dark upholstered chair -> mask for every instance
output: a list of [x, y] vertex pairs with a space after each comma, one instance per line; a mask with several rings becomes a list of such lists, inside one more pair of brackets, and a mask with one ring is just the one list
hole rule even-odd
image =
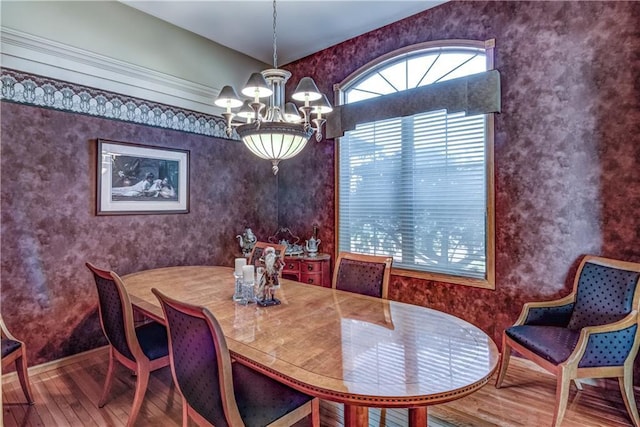
[[14, 363], [20, 384], [27, 401], [31, 406], [34, 402], [33, 395], [31, 391], [27, 368], [26, 348], [24, 342], [17, 339], [9, 332], [1, 316], [0, 317], [0, 324], [1, 336], [0, 340], [1, 346], [1, 364], [3, 372], [9, 366]]
[[393, 257], [368, 255], [345, 252], [340, 252], [337, 260], [332, 283], [333, 288], [371, 296], [379, 297], [384, 299], [388, 299], [388, 288], [390, 277], [390, 273]]
[[107, 375], [102, 395], [99, 402], [99, 408], [104, 406], [111, 387], [114, 374], [116, 361], [135, 372], [137, 376], [135, 395], [127, 426], [134, 424], [142, 404], [149, 380], [150, 372], [169, 365], [167, 331], [165, 326], [155, 321], [149, 322], [134, 328], [133, 310], [128, 295], [120, 278], [116, 273], [99, 269], [87, 262], [88, 267], [94, 275], [98, 293], [100, 322], [104, 333], [109, 343], [109, 353], [110, 357]]
[[274, 248], [277, 255], [284, 261], [285, 256], [286, 246], [284, 245], [257, 241], [255, 244], [250, 254], [248, 261], [247, 260], [248, 265], [255, 265], [257, 261], [263, 254], [265, 248], [270, 247]]
[[[388, 289], [390, 278], [390, 274], [393, 258], [385, 256], [378, 256], [352, 253], [348, 252], [340, 252], [336, 261], [332, 283], [332, 288], [370, 296], [378, 297], [384, 299], [388, 299]], [[381, 410], [381, 426], [386, 418], [386, 411], [383, 407]], [[388, 323], [392, 326], [390, 315]]]
[[516, 324], [503, 332], [503, 353], [495, 387], [500, 387], [506, 372], [512, 349], [557, 376], [556, 395], [556, 407], [552, 426], [560, 426], [566, 409], [570, 384], [573, 379], [580, 390], [579, 378], [617, 378], [626, 408], [635, 426], [640, 425], [640, 421], [633, 392], [633, 364], [639, 347], [638, 326], [640, 264], [586, 255], [579, 265], [574, 281], [573, 292], [566, 297], [555, 301], [526, 303]]
[[160, 301], [168, 327], [171, 367], [174, 380], [182, 396], [183, 412], [183, 426], [188, 426], [190, 417], [202, 426], [248, 426], [253, 427], [276, 426], [289, 426], [311, 414], [312, 426], [319, 426], [319, 400], [295, 390], [237, 362], [232, 363], [224, 335], [218, 322], [207, 308], [181, 303], [162, 294], [156, 289], [151, 289]]

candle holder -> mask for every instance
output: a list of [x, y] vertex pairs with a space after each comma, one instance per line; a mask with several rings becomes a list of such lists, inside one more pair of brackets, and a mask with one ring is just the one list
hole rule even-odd
[[241, 305], [245, 305], [256, 302], [254, 287], [254, 282], [244, 282], [243, 280], [242, 287], [242, 296], [239, 302]]
[[242, 288], [243, 280], [242, 275], [238, 275], [235, 271], [233, 275], [234, 277], [234, 285], [235, 283], [233, 298], [232, 296], [233, 301], [238, 302], [242, 299]]
[[246, 258], [236, 258], [234, 264], [235, 269], [233, 274], [234, 276], [234, 293], [232, 298], [234, 302], [239, 302], [242, 298], [242, 291], [243, 271], [243, 267], [246, 266]]
[[238, 302], [239, 304], [244, 305], [251, 303], [254, 303], [256, 299], [255, 296], [254, 286], [255, 282], [255, 270], [253, 265], [246, 265], [242, 267], [242, 277], [241, 294], [241, 298]]

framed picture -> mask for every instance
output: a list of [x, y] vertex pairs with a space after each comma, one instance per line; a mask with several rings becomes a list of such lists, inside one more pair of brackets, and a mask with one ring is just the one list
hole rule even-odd
[[98, 139], [97, 156], [97, 206], [96, 215], [149, 214], [189, 213], [189, 151], [148, 146], [102, 139]]

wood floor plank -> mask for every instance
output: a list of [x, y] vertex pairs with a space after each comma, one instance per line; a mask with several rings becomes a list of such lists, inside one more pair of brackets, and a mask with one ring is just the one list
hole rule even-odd
[[[133, 400], [136, 378], [126, 369], [118, 367], [111, 392], [104, 408], [98, 408], [97, 403], [101, 394], [108, 365], [108, 354], [103, 352], [30, 376], [36, 403], [33, 407], [22, 403], [24, 398], [16, 376], [2, 376], [3, 425], [7, 427], [42, 426], [46, 427], [79, 426], [122, 427], [126, 424]], [[502, 388], [497, 390], [492, 382], [467, 397], [444, 404], [431, 406], [428, 411], [428, 427], [537, 427], [551, 424], [555, 401], [555, 377], [521, 359], [513, 358]], [[616, 382], [607, 382], [603, 388], [585, 384], [583, 392], [572, 387], [563, 427], [626, 427], [631, 425]], [[181, 426], [181, 401], [179, 393], [172, 382], [170, 370], [165, 368], [152, 373], [136, 427]], [[406, 427], [408, 418], [407, 410], [370, 408], [369, 413], [370, 427]], [[321, 400], [321, 427], [341, 427], [344, 421], [342, 405]]]
[[61, 426], [67, 423], [66, 419], [60, 412], [52, 397], [50, 395], [43, 383], [45, 379], [42, 375], [38, 375], [31, 378], [31, 389], [34, 394], [35, 407], [37, 408], [39, 414], [45, 425], [50, 425]]
[[29, 405], [28, 405], [19, 385], [15, 384], [9, 384], [7, 388], [3, 387], [2, 393], [3, 399], [3, 417], [7, 417], [11, 421], [17, 423], [21, 420], [25, 419], [27, 409]]
[[38, 380], [39, 385], [43, 388], [53, 404], [50, 408], [53, 410], [55, 406], [54, 416], [59, 427], [76, 425], [80, 424], [81, 420], [77, 418], [77, 417], [68, 404], [65, 398], [59, 391], [54, 381], [52, 381], [48, 373], [44, 372], [38, 376], [39, 382]]
[[41, 397], [39, 397], [34, 391], [34, 387], [32, 385], [32, 392], [34, 392], [34, 398], [36, 404], [31, 406], [32, 412], [29, 412], [26, 417], [30, 422], [31, 426], [49, 426], [54, 425], [54, 419], [51, 412], [46, 404], [42, 404], [38, 405], [37, 403]]
[[83, 393], [82, 389], [76, 381], [73, 375], [69, 375], [67, 371], [62, 367], [62, 375], [59, 377], [68, 391], [75, 397], [87, 416], [93, 421], [93, 425], [100, 426], [105, 424], [105, 419], [97, 406], [96, 402], [89, 399], [86, 394]]
[[62, 397], [62, 401], [66, 403], [67, 407], [66, 412], [70, 412], [73, 419], [69, 421], [72, 425], [81, 424], [88, 427], [95, 427], [98, 425], [93, 419], [83, 406], [79, 397], [72, 392], [66, 383], [66, 377], [63, 371], [58, 370], [42, 374], [48, 376], [47, 381], [56, 387], [60, 396]]
[[65, 366], [63, 370], [66, 376], [72, 380], [77, 388], [79, 394], [83, 396], [84, 401], [93, 408], [94, 419], [100, 419], [99, 425], [119, 427], [126, 425], [120, 419], [112, 414], [112, 411], [106, 410], [97, 406], [101, 393], [103, 384], [96, 383], [94, 379], [86, 370], [71, 366]]

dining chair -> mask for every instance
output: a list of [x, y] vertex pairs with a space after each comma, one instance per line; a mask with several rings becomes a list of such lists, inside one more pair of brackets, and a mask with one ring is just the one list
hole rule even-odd
[[[355, 293], [388, 299], [388, 289], [390, 278], [390, 272], [393, 260], [393, 257], [352, 253], [343, 251], [339, 253], [336, 263], [332, 283], [332, 287], [335, 289], [343, 290]], [[380, 413], [381, 421], [382, 426], [386, 419], [386, 409], [382, 408]]]
[[556, 427], [561, 424], [566, 410], [570, 385], [572, 380], [578, 389], [583, 389], [578, 380], [585, 378], [602, 378], [613, 377], [617, 379], [627, 411], [634, 425], [639, 427], [640, 421], [633, 391], [633, 366], [640, 342], [638, 326], [640, 303], [640, 264], [587, 255], [581, 260], [573, 281], [573, 290], [568, 296], [554, 301], [525, 303], [517, 322], [503, 332], [502, 356], [495, 387], [500, 388], [504, 379], [512, 350], [517, 351], [520, 355], [556, 375], [556, 400], [552, 425]]
[[290, 426], [311, 415], [311, 424], [315, 427], [320, 425], [319, 400], [290, 387], [244, 365], [238, 361], [232, 362], [223, 332], [217, 320], [207, 308], [184, 303], [168, 297], [153, 287], [153, 292], [160, 302], [168, 326], [171, 368], [174, 381], [182, 397], [184, 427], [188, 426], [190, 417], [200, 426], [246, 426], [253, 427], [276, 426]]
[[110, 390], [115, 372], [115, 361], [136, 373], [137, 377], [133, 404], [126, 426], [132, 426], [135, 422], [141, 407], [146, 391], [149, 380], [150, 372], [169, 365], [167, 331], [165, 326], [155, 321], [150, 321], [134, 327], [133, 309], [128, 294], [125, 289], [121, 279], [115, 272], [100, 269], [89, 263], [85, 264], [93, 274], [97, 288], [99, 302], [98, 306], [100, 322], [104, 333], [109, 343], [109, 366], [102, 394], [98, 405], [101, 409], [106, 403], [107, 396]]
[[384, 299], [388, 299], [388, 289], [393, 258], [386, 256], [378, 256], [352, 253], [348, 252], [340, 252], [337, 259], [332, 284], [332, 288], [372, 296], [379, 297]]
[[21, 387], [29, 405], [34, 405], [33, 395], [31, 391], [30, 382], [28, 377], [26, 348], [25, 343], [19, 340], [12, 335], [7, 328], [1, 315], [0, 316], [0, 327], [1, 333], [0, 340], [2, 367], [3, 372], [10, 364], [15, 364], [15, 367]]
[[249, 256], [248, 265], [255, 265], [257, 261], [262, 257], [265, 248], [269, 247], [273, 247], [277, 255], [284, 261], [285, 256], [286, 246], [281, 244], [276, 244], [265, 242], [258, 241], [255, 244]]

